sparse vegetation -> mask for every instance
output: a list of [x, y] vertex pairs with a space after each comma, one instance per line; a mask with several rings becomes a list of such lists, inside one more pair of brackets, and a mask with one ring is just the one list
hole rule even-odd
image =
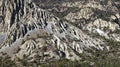
[[120, 57], [119, 59], [120, 53], [120, 49], [119, 51], [120, 45], [120, 43], [115, 41], [106, 39], [104, 38], [109, 46], [110, 46], [110, 50], [105, 50], [101, 51], [103, 50], [97, 50], [99, 49], [91, 48], [94, 50], [89, 50], [89, 49], [87, 50], [91, 52], [88, 52], [92, 54], [90, 55], [89, 55], [86, 53], [84, 53], [80, 54], [80, 57], [83, 58], [79, 61], [70, 61], [66, 59], [64, 59], [57, 61], [45, 63], [44, 64], [33, 62], [28, 62], [27, 60], [27, 56], [24, 56], [24, 59], [18, 59], [20, 60], [16, 62], [21, 62], [18, 64], [15, 62], [10, 60], [10, 57], [5, 56], [4, 58], [2, 57], [0, 57], [0, 62], [1, 66], [0, 67], [8, 67], [10, 66], [12, 67], [16, 67], [20, 66], [18, 67], [22, 66], [20, 67], [24, 66], [29, 67], [33, 66], [48, 67], [118, 67], [120, 66], [119, 62], [120, 64]]
[[5, 55], [6, 56], [1, 56], [0, 59], [0, 67], [17, 67], [16, 63], [14, 61], [13, 62], [9, 56]]

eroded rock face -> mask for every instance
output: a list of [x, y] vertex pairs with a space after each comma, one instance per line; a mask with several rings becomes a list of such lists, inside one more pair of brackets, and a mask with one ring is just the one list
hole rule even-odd
[[[93, 47], [100, 50], [108, 49], [109, 49], [106, 44], [104, 40], [100, 38], [95, 38], [90, 35], [81, 29], [76, 26], [73, 25], [67, 21], [64, 20], [64, 21], [47, 11], [42, 9], [37, 6], [30, 0], [1, 0], [0, 3], [0, 35], [1, 39], [0, 44], [0, 52], [6, 53], [14, 59], [17, 57], [22, 58], [26, 55], [28, 56], [29, 61], [33, 61], [39, 58], [39, 60], [42, 64], [42, 62], [58, 60], [65, 58], [72, 60], [80, 60], [81, 58], [78, 54], [85, 52], [89, 52]], [[102, 27], [102, 23], [100, 26], [99, 20], [97, 20], [92, 23], [87, 24], [86, 27], [90, 32], [92, 28], [88, 28], [95, 26]], [[89, 17], [93, 14], [91, 9], [91, 14], [89, 15], [83, 15], [85, 19], [89, 19]], [[114, 28], [111, 30], [113, 30], [119, 26], [115, 24], [110, 27], [108, 28]], [[84, 8], [86, 9], [81, 10], [81, 12], [86, 11], [89, 13], [89, 8]], [[95, 30], [99, 33], [99, 32], [102, 33], [99, 30]], [[75, 16], [73, 15], [75, 14], [71, 15], [69, 16]], [[104, 21], [100, 20], [102, 21], [104, 25]], [[109, 26], [111, 25], [106, 25]], [[98, 22], [98, 26], [97, 24]]]

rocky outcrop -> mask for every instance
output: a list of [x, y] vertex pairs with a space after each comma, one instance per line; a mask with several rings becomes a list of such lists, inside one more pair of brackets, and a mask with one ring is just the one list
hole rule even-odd
[[[81, 19], [81, 15], [83, 13], [82, 18], [88, 19], [95, 13], [93, 13], [91, 8], [85, 8], [81, 10], [80, 11], [81, 14], [80, 15], [78, 14], [80, 12], [76, 12], [78, 15], [79, 16], [74, 15], [74, 13], [70, 13], [65, 17], [67, 17], [69, 21], [63, 20], [61, 19], [63, 18], [59, 18], [54, 15], [46, 10], [44, 10], [35, 5], [31, 0], [1, 0], [0, 3], [0, 22], [0, 39], [3, 41], [0, 41], [0, 52], [6, 53], [14, 59], [17, 57], [22, 58], [24, 58], [24, 54], [25, 55], [29, 56], [27, 57], [29, 61], [33, 61], [37, 59], [42, 63], [43, 62], [53, 61], [62, 59], [64, 58], [72, 60], [79, 60], [82, 58], [78, 55], [84, 52], [86, 53], [90, 51], [88, 50], [93, 50], [93, 48], [101, 50], [108, 49], [106, 50], [110, 49], [108, 48], [104, 39], [92, 37], [86, 30], [85, 32], [86, 28], [90, 32], [91, 30], [94, 26], [101, 27], [105, 24], [107, 26], [112, 30], [114, 31], [115, 29], [119, 27], [116, 23], [114, 24], [110, 23], [112, 27], [111, 28], [109, 24], [107, 25], [106, 21], [99, 19], [96, 19], [96, 21], [87, 23], [87, 25], [85, 21], [84, 26], [85, 24], [84, 30], [76, 26], [70, 22], [75, 20], [70, 18], [71, 17]], [[97, 22], [100, 20], [101, 22], [102, 23]], [[98, 33], [101, 31], [97, 30]], [[84, 12], [85, 10], [85, 14]]]

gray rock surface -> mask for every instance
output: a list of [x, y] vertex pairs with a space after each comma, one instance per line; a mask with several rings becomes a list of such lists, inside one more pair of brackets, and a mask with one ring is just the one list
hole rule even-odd
[[[118, 33], [114, 33], [115, 30], [120, 31], [119, 28], [119, 22], [114, 22], [113, 20], [119, 19], [120, 15], [119, 14], [119, 8], [118, 10], [116, 6], [112, 7], [112, 14], [109, 15], [104, 18], [101, 15], [100, 17], [95, 15], [96, 13], [94, 12], [98, 12], [100, 15], [99, 11], [101, 11], [101, 14], [104, 14], [106, 10], [109, 10], [111, 7], [107, 9], [105, 6], [101, 5], [100, 2], [96, 2], [96, 1], [85, 3], [85, 5], [82, 4], [82, 1], [71, 3], [73, 2], [68, 2], [62, 3], [62, 6], [71, 7], [76, 7], [82, 10], [77, 10], [77, 12], [71, 12], [69, 13], [63, 18], [58, 17], [52, 13], [48, 10], [45, 10], [36, 5], [33, 1], [29, 0], [0, 0], [0, 34], [0, 52], [6, 53], [14, 59], [17, 57], [22, 59], [24, 55], [28, 55], [29, 61], [33, 61], [37, 59], [39, 56], [39, 60], [41, 63], [43, 62], [59, 60], [65, 58], [71, 60], [81, 60], [81, 58], [78, 54], [85, 53], [89, 53], [90, 50], [94, 50], [93, 48], [100, 50], [104, 50], [105, 49], [109, 50], [109, 46], [107, 45], [105, 40], [101, 37], [105, 37], [107, 39], [112, 39], [116, 41], [120, 41], [119, 31]], [[111, 1], [110, 3], [109, 1], [107, 6], [112, 6]], [[96, 34], [100, 37], [94, 37], [92, 36]], [[113, 10], [116, 9], [116, 11]], [[78, 20], [77, 22], [75, 21]], [[76, 26], [79, 25], [81, 26]]]

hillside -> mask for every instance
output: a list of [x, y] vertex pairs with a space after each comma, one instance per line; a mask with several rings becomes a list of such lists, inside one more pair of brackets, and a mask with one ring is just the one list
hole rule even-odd
[[[29, 67], [32, 65], [35, 67], [41, 66], [46, 67], [47, 64], [48, 66], [53, 65], [53, 67], [64, 67], [69, 66], [74, 67], [78, 66], [89, 67], [87, 66], [96, 67], [119, 67], [120, 57], [120, 1], [118, 0], [91, 0], [93, 1], [85, 0], [0, 0], [0, 57], [1, 55], [0, 62], [1, 66], [0, 67], [6, 67], [3, 65], [13, 65], [13, 67], [17, 67], [17, 66], [21, 67], [26, 66], [24, 67]], [[6, 59], [8, 60], [3, 60]]]

